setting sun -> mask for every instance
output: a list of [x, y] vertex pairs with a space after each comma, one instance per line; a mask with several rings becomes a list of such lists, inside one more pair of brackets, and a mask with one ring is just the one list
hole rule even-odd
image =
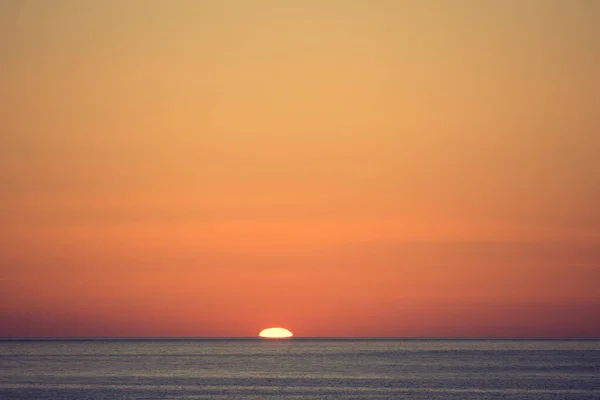
[[284, 328], [269, 328], [262, 330], [259, 334], [260, 337], [267, 338], [288, 338], [293, 336], [292, 332]]

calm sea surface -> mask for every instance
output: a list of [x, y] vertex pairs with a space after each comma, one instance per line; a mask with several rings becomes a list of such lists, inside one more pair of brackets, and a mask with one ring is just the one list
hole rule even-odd
[[0, 399], [278, 399], [567, 399], [600, 399], [600, 340], [388, 340], [312, 339], [268, 340], [252, 339], [206, 340], [187, 339], [157, 340], [58, 340], [30, 341], [0, 340]]

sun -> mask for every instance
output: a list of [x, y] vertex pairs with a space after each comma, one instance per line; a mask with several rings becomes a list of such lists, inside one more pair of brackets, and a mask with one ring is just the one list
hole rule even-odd
[[277, 327], [275, 328], [271, 328], [263, 329], [259, 334], [260, 337], [265, 338], [288, 338], [293, 336], [292, 332], [284, 328], [281, 328]]

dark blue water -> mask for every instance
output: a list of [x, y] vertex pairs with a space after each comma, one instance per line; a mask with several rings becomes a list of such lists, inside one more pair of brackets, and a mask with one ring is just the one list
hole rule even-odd
[[590, 340], [376, 340], [300, 339], [282, 340], [233, 339], [229, 340], [92, 340], [0, 341], [0, 399], [278, 399], [579, 399], [600, 399], [600, 341]]

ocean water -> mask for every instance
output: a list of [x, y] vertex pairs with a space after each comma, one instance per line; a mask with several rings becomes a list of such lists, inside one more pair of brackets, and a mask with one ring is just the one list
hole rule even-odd
[[600, 399], [600, 340], [413, 340], [300, 339], [281, 340], [245, 339], [51, 340], [0, 340], [0, 399], [145, 399], [460, 399]]

